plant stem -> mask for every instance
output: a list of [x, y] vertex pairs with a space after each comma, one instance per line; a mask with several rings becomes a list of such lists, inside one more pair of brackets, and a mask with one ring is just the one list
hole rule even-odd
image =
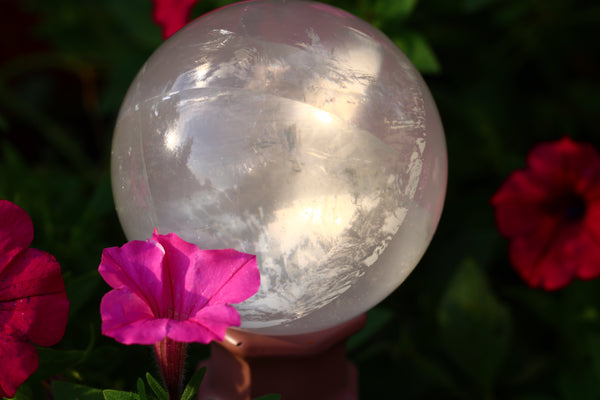
[[165, 339], [155, 344], [155, 349], [162, 375], [167, 387], [170, 400], [179, 400], [181, 393], [183, 378], [183, 374], [186, 350], [187, 344], [182, 342], [178, 342], [168, 338]]

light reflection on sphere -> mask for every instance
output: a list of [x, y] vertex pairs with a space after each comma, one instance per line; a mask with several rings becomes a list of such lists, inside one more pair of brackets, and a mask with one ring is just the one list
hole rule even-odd
[[367, 23], [343, 11], [317, 2], [259, 1], [234, 4], [200, 17], [164, 43], [147, 61], [132, 84], [123, 103], [116, 126], [112, 152], [112, 178], [116, 207], [125, 233], [129, 240], [149, 238], [155, 226], [162, 233], [173, 232], [203, 248], [232, 248], [257, 255], [262, 285], [256, 296], [236, 306], [242, 316], [242, 328], [269, 334], [295, 334], [320, 330], [345, 321], [369, 309], [393, 291], [415, 267], [430, 242], [440, 216], [446, 184], [446, 152], [442, 127], [433, 99], [417, 70], [389, 39]]

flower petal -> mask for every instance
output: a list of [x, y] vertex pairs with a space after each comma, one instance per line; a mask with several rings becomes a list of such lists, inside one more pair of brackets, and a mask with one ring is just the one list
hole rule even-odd
[[193, 7], [199, 0], [154, 0], [153, 17], [154, 20], [162, 29], [163, 38], [166, 39], [176, 32], [188, 22], [191, 11]]
[[532, 235], [543, 226], [547, 226], [556, 220], [548, 215], [535, 204], [521, 203], [502, 203], [495, 208], [495, 217], [497, 226], [500, 233], [507, 238]]
[[187, 321], [169, 321], [168, 337], [174, 340], [187, 343], [194, 342], [207, 344], [214, 340], [219, 341], [223, 341], [227, 329], [232, 326], [239, 326], [241, 322], [239, 314], [235, 308], [229, 305], [219, 304], [220, 305], [210, 306], [200, 309], [197, 314], [193, 316]]
[[9, 327], [0, 325], [0, 397], [12, 398], [21, 384], [34, 372], [37, 370], [39, 361], [36, 349], [34, 345], [25, 341], [23, 338], [11, 331]]
[[202, 294], [210, 298], [209, 304], [233, 304], [241, 302], [252, 296], [257, 292], [260, 285], [260, 274], [257, 265], [256, 256], [229, 249], [223, 250], [203, 250], [201, 255], [203, 264], [210, 267], [201, 269], [201, 276], [195, 279], [204, 279], [207, 284]]
[[[196, 281], [207, 283], [203, 291], [195, 293], [208, 298], [206, 310], [201, 310], [200, 303], [191, 304], [192, 308], [190, 313], [198, 321], [203, 312], [211, 313], [210, 318], [206, 321], [212, 323], [211, 328], [216, 329], [217, 323], [227, 315], [219, 316], [214, 313], [218, 310], [225, 311], [232, 311], [228, 308], [216, 308], [215, 305], [226, 304], [233, 304], [241, 302], [251, 297], [257, 292], [260, 285], [260, 275], [257, 265], [256, 256], [229, 249], [223, 250], [202, 250], [202, 264], [211, 267], [197, 270]], [[193, 290], [199, 289], [191, 286], [191, 280], [189, 286]], [[226, 328], [223, 326], [223, 335]], [[239, 321], [235, 324], [239, 325]]]
[[23, 209], [12, 203], [6, 200], [0, 200], [0, 275], [7, 264], [22, 250], [30, 245], [33, 238], [33, 224], [29, 216]]
[[600, 244], [588, 231], [582, 230], [581, 235], [577, 242], [577, 246], [572, 251], [572, 253], [576, 254], [573, 261], [576, 265], [576, 274], [579, 279], [586, 280], [594, 279], [600, 277]]
[[492, 198], [491, 202], [495, 209], [495, 217], [498, 229], [502, 235], [509, 238], [514, 236], [531, 235], [535, 230], [539, 229], [540, 224], [549, 219], [556, 219], [556, 215], [549, 215], [545, 205], [556, 189], [554, 187], [550, 188], [532, 177], [527, 171], [516, 171], [509, 177]]
[[555, 185], [558, 179], [562, 179], [565, 173], [564, 168], [564, 159], [566, 155], [572, 151], [571, 145], [572, 141], [567, 138], [554, 142], [547, 142], [541, 143], [534, 147], [529, 154], [527, 159], [528, 173], [539, 179], [547, 185]]
[[563, 287], [571, 281], [575, 275], [574, 269], [570, 263], [564, 264], [564, 257], [561, 252], [552, 246], [560, 245], [550, 238], [551, 235], [541, 230], [539, 234], [545, 236], [534, 238], [530, 237], [520, 238], [516, 238], [510, 243], [509, 250], [510, 259], [515, 268], [526, 282], [532, 287], [542, 287], [547, 290], [553, 290]]
[[7, 325], [36, 344], [43, 346], [50, 346], [56, 344], [63, 337], [67, 323], [69, 306], [61, 273], [60, 266], [51, 255], [40, 250], [30, 248], [23, 251], [14, 259], [9, 268], [5, 269], [0, 287], [0, 310], [4, 311], [0, 316], [0, 325]]
[[584, 223], [584, 228], [590, 235], [592, 240], [600, 247], [600, 197], [595, 201], [588, 201]]
[[112, 290], [105, 294], [101, 302], [102, 333], [124, 344], [143, 344], [148, 345], [153, 344], [165, 338], [167, 334], [167, 329], [168, 319], [162, 318], [155, 318], [152, 310], [147, 303], [136, 294], [126, 288]]
[[99, 270], [104, 278], [114, 289], [103, 297], [101, 308], [103, 333], [125, 344], [153, 344], [167, 337], [178, 341], [207, 343], [215, 339], [222, 340], [227, 327], [241, 324], [237, 309], [225, 304], [245, 300], [257, 292], [260, 282], [260, 277], [255, 256], [231, 250], [201, 250], [194, 244], [184, 241], [175, 234], [161, 235], [155, 230], [152, 238], [145, 242], [133, 241], [119, 248], [105, 249]]
[[[162, 278], [164, 298], [168, 308], [173, 311], [168, 316], [177, 320], [186, 319], [189, 314], [189, 306], [186, 307], [186, 299], [195, 304], [199, 302], [204, 305], [205, 300], [193, 295], [188, 296], [188, 291], [186, 287], [186, 277], [190, 271], [203, 267], [198, 264], [200, 250], [197, 245], [185, 241], [173, 233], [165, 235], [161, 235], [155, 229], [152, 239], [158, 242], [165, 249], [165, 256], [164, 267], [162, 273]], [[203, 286], [203, 282], [194, 282], [195, 286]]]
[[168, 294], [163, 293], [163, 259], [165, 255], [165, 249], [158, 243], [151, 239], [147, 241], [131, 241], [119, 248], [115, 247], [104, 249], [99, 269], [100, 274], [110, 286], [116, 289], [127, 288], [147, 303], [156, 317], [165, 317], [168, 312]]
[[181, 239], [174, 234], [167, 235], [155, 235], [155, 239], [163, 246], [166, 252], [171, 270], [171, 280], [176, 297], [175, 309], [180, 313], [187, 315], [193, 315], [206, 304], [228, 304], [241, 302], [255, 294], [258, 290], [260, 283], [260, 275], [257, 265], [256, 256], [236, 251], [232, 249], [214, 250], [201, 250], [196, 246]]
[[563, 225], [556, 229], [546, 229], [540, 228], [537, 238], [529, 237], [517, 238], [511, 243], [510, 250], [511, 260], [524, 279], [533, 287], [542, 287], [547, 290], [554, 290], [564, 287], [575, 277], [582, 279], [592, 279], [600, 276], [600, 247], [590, 233], [577, 224]]

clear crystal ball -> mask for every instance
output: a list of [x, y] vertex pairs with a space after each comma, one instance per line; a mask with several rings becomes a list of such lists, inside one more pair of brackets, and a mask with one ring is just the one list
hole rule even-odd
[[434, 101], [420, 74], [406, 57], [386, 36], [365, 22], [337, 8], [318, 3], [280, 0], [257, 0], [224, 7], [199, 18], [165, 42], [145, 63], [126, 95], [116, 124], [112, 152], [112, 183], [118, 215], [128, 240], [147, 239], [156, 226], [162, 234], [173, 232], [203, 248], [230, 248], [257, 255], [262, 280], [258, 294], [236, 306], [242, 317], [242, 328], [268, 334], [294, 334], [318, 331], [350, 319], [374, 306], [400, 285], [422, 257], [439, 221], [446, 187], [447, 163], [443, 130]]

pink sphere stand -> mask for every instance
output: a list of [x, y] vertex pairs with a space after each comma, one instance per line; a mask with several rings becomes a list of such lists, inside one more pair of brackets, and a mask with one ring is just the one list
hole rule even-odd
[[199, 366], [207, 366], [207, 372], [199, 391], [198, 400], [250, 400], [263, 395], [274, 393], [282, 395], [282, 400], [358, 400], [358, 373], [356, 367], [347, 359], [345, 346], [348, 338], [362, 328], [366, 322], [366, 313], [335, 327], [318, 332], [298, 335], [274, 336], [263, 335], [234, 329], [229, 329], [223, 342], [212, 342], [211, 347], [211, 357]]

